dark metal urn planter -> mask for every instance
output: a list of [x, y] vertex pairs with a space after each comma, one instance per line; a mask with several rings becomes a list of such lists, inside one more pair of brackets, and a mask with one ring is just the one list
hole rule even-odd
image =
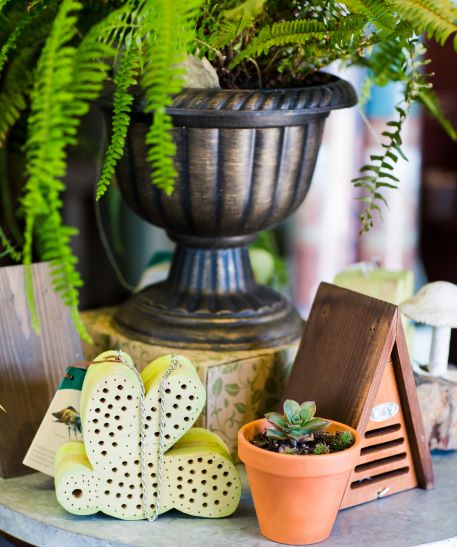
[[171, 109], [177, 152], [175, 162], [178, 173], [176, 188], [168, 197], [151, 184], [144, 138], [152, 117], [141, 111], [141, 101], [137, 104], [129, 131], [125, 154], [118, 165], [117, 176], [121, 191], [128, 205], [148, 222], [164, 228], [177, 245], [168, 279], [164, 282], [153, 285], [130, 297], [118, 310], [114, 317], [114, 325], [118, 330], [132, 338], [165, 346], [224, 350], [275, 347], [298, 340], [302, 330], [301, 318], [289, 301], [270, 288], [257, 284], [253, 278], [247, 247], [258, 231], [272, 227], [287, 218], [304, 200], [310, 185], [321, 141], [325, 119], [331, 110], [353, 106], [356, 102], [356, 94], [349, 82], [325, 74], [326, 83], [297, 89], [253, 90], [187, 89], [177, 96]]

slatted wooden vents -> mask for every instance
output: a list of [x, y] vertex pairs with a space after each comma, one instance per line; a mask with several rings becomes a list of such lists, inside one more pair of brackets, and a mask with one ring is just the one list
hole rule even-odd
[[323, 282], [318, 290], [284, 396], [300, 401], [316, 400], [319, 415], [345, 423], [357, 429], [362, 439], [359, 460], [351, 475], [341, 506], [345, 508], [416, 487], [428, 489], [433, 487], [433, 475], [429, 450], [425, 438], [411, 367], [399, 312], [396, 306]]

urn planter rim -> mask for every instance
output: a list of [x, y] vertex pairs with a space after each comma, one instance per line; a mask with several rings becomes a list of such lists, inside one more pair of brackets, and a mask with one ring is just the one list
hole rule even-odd
[[[266, 89], [230, 89], [208, 88], [186, 88], [174, 97], [173, 102], [167, 109], [176, 126], [187, 125], [187, 120], [193, 125], [192, 118], [205, 119], [204, 126], [210, 126], [218, 120], [224, 125], [248, 126], [297, 125], [323, 118], [333, 110], [354, 106], [357, 102], [357, 95], [351, 83], [334, 75], [322, 72], [329, 80], [325, 82], [302, 87]], [[135, 116], [151, 116], [151, 113], [145, 112], [145, 99], [137, 91], [131, 114]], [[107, 89], [98, 102], [103, 109], [111, 110], [113, 89]]]
[[166, 109], [171, 115], [179, 114], [184, 111], [193, 112], [197, 115], [201, 114], [228, 115], [269, 114], [274, 113], [303, 113], [316, 114], [329, 112], [333, 110], [354, 106], [357, 102], [357, 96], [352, 84], [334, 75], [326, 74], [332, 79], [328, 82], [302, 87], [263, 89], [222, 89], [214, 88], [210, 89], [186, 88], [179, 94], [174, 97], [173, 104]]

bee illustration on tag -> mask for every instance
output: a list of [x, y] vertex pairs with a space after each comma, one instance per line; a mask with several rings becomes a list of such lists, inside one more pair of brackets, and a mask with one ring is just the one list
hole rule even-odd
[[71, 433], [72, 431], [76, 440], [78, 433], [82, 435], [82, 430], [80, 414], [76, 410], [74, 407], [70, 406], [57, 412], [51, 413], [56, 419], [56, 423], [61, 423], [66, 425], [68, 429], [69, 440], [71, 440]]

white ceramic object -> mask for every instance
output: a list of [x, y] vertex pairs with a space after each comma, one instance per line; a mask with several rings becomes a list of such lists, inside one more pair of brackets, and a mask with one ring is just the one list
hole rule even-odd
[[413, 320], [433, 327], [432, 338], [428, 367], [428, 371], [431, 375], [451, 379], [448, 369], [449, 352], [451, 329], [457, 327], [457, 285], [442, 280], [424, 285], [417, 294], [403, 302], [400, 306], [402, 313]]

